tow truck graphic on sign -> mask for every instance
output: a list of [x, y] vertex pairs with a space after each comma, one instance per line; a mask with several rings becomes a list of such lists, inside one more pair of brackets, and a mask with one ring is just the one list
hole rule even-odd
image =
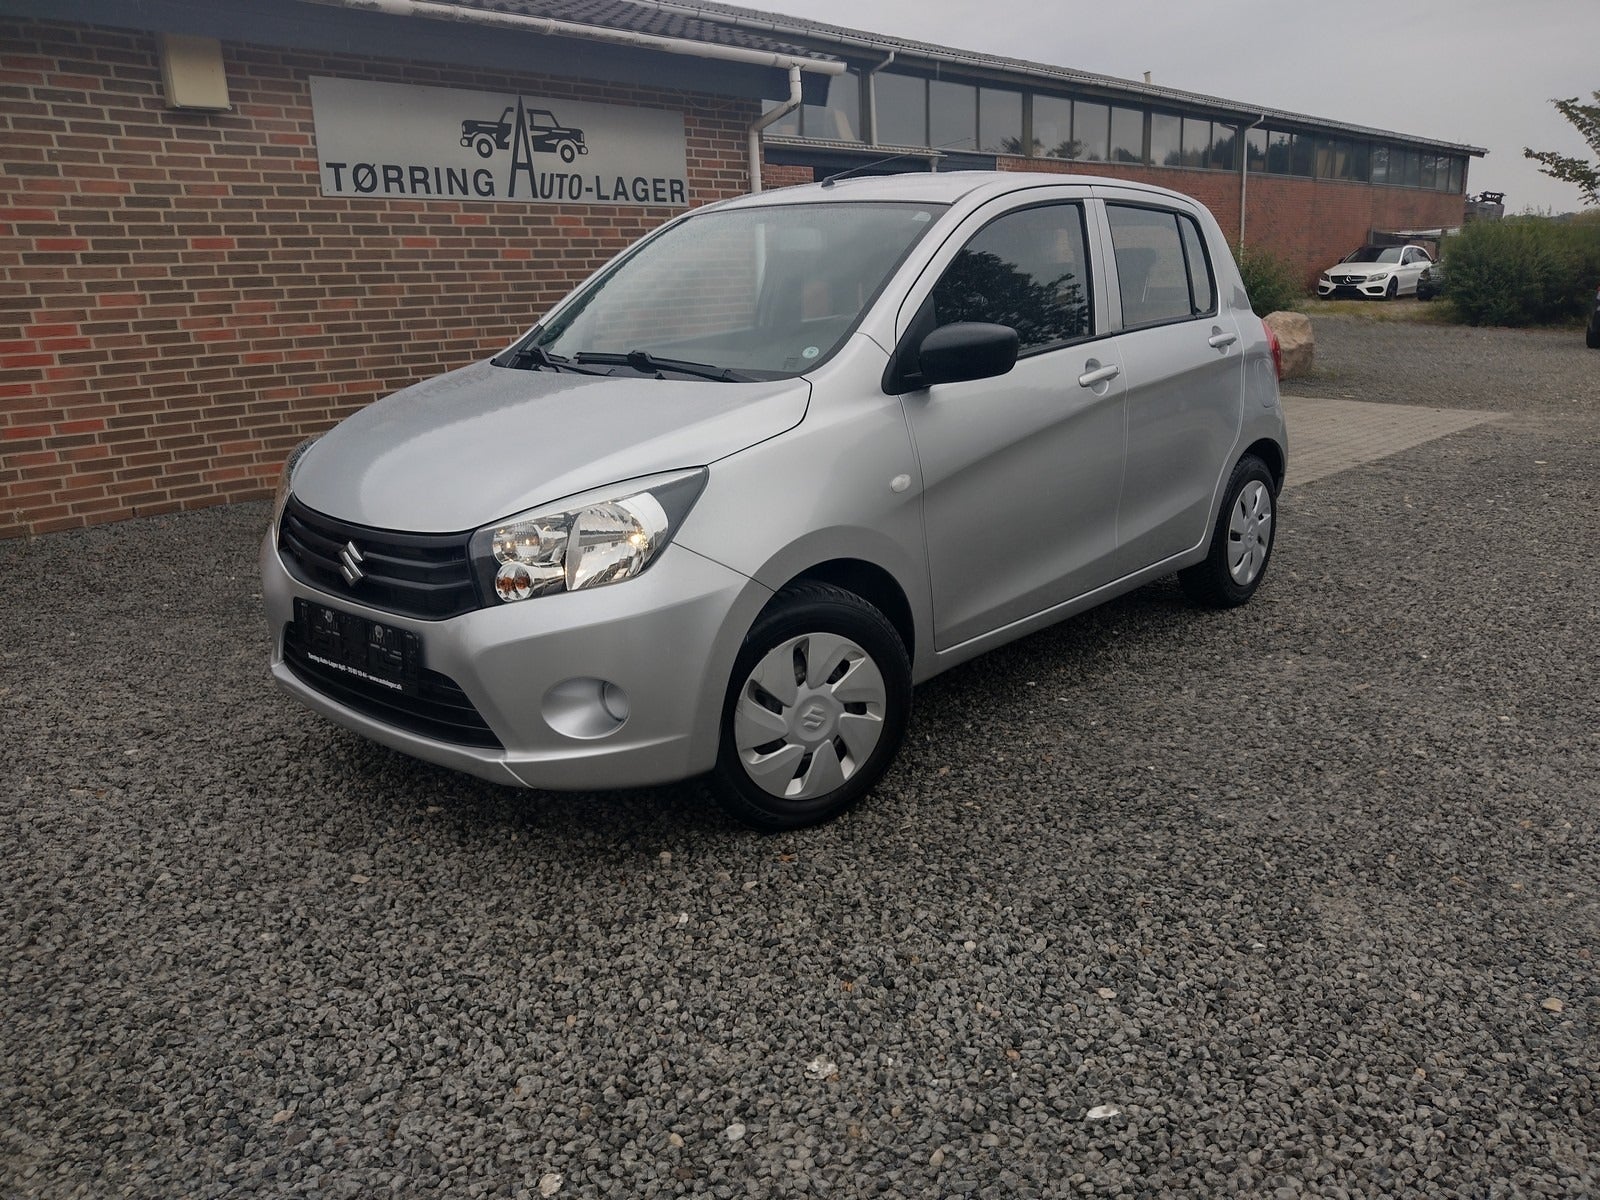
[[480, 157], [488, 158], [496, 151], [511, 148], [513, 138], [521, 124], [527, 136], [527, 145], [533, 153], [543, 152], [558, 154], [564, 163], [572, 163], [576, 157], [589, 152], [583, 131], [575, 127], [564, 127], [549, 109], [526, 109], [519, 112], [520, 105], [507, 106], [496, 121], [466, 120], [461, 124], [460, 146], [474, 148]]

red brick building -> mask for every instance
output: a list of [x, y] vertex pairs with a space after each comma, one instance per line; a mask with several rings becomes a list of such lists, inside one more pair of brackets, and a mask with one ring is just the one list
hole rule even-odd
[[[269, 495], [289, 448], [380, 395], [501, 348], [565, 291], [646, 230], [682, 210], [750, 189], [752, 137], [766, 187], [849, 169], [896, 170], [973, 166], [1090, 172], [1137, 178], [1196, 195], [1233, 231], [1245, 193], [1245, 236], [1312, 272], [1378, 230], [1458, 225], [1470, 147], [1242, 108], [1224, 101], [714, 5], [690, 7], [639, 0], [456, 0], [213, 0], [0, 0], [0, 538]], [[571, 113], [586, 114], [590, 144], [561, 140]], [[390, 147], [362, 162], [362, 137]]]

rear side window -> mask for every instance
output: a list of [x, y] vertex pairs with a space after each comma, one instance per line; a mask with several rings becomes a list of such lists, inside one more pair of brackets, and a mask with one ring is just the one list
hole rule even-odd
[[1011, 212], [989, 223], [966, 244], [935, 287], [932, 296], [935, 325], [974, 321], [1007, 325], [1019, 332], [1019, 353], [1041, 350], [1090, 336], [1093, 332], [1083, 213], [1079, 204], [1050, 204]]
[[1111, 204], [1106, 205], [1117, 268], [1125, 329], [1189, 319], [1213, 312], [1216, 300], [1215, 280], [1197, 224], [1188, 216], [1166, 210]]

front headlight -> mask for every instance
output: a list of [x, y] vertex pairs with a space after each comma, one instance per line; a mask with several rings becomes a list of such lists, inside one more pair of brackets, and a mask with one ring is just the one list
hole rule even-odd
[[320, 435], [306, 439], [293, 448], [287, 457], [282, 469], [274, 498], [270, 528], [275, 532], [278, 528], [290, 493], [293, 471], [307, 450], [318, 440]]
[[581, 590], [627, 580], [643, 572], [668, 544], [704, 487], [708, 472], [702, 468], [637, 479], [517, 514], [476, 531], [471, 540], [471, 554], [484, 594], [506, 604], [557, 592]]
[[1390, 272], [1378, 272], [1369, 276], [1368, 282], [1384, 282], [1389, 278]]

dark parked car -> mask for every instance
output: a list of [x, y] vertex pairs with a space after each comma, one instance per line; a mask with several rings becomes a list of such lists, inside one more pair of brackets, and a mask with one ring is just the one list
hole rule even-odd
[[1444, 293], [1446, 286], [1446, 269], [1444, 263], [1442, 261], [1433, 263], [1422, 271], [1417, 282], [1416, 295], [1419, 300], [1430, 300]]
[[1586, 345], [1592, 349], [1600, 349], [1600, 288], [1597, 288], [1593, 306], [1586, 329]]

